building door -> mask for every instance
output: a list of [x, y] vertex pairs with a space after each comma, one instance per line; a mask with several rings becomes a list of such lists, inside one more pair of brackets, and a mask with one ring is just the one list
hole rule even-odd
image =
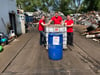
[[17, 36], [17, 32], [16, 23], [16, 18], [15, 13], [9, 13], [9, 17], [11, 26]]

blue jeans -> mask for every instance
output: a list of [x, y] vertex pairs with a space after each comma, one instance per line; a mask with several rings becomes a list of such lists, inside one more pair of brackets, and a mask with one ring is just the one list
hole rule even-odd
[[46, 44], [46, 36], [44, 31], [39, 31], [40, 33], [40, 45], [45, 44]]

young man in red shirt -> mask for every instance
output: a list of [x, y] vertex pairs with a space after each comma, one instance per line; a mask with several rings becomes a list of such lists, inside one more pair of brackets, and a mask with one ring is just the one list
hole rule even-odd
[[55, 16], [53, 16], [49, 22], [49, 25], [53, 20], [54, 24], [62, 24], [62, 20], [63, 21], [61, 16], [59, 16], [58, 12], [55, 12]]
[[43, 43], [45, 47], [46, 40], [46, 36], [44, 30], [44, 26], [47, 26], [49, 24], [45, 24], [45, 21], [46, 17], [47, 16], [43, 15], [39, 22], [39, 26], [38, 29], [40, 33], [40, 45], [43, 45]]
[[70, 16], [68, 14], [67, 19], [66, 21], [65, 19], [65, 24], [67, 28], [67, 44], [73, 46], [73, 23], [74, 23]]

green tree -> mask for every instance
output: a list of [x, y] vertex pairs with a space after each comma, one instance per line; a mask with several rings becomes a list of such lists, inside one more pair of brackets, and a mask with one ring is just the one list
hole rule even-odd
[[96, 11], [100, 11], [100, 0], [84, 0], [83, 2], [80, 10], [82, 11], [86, 11], [84, 12], [95, 10]]
[[100, 0], [58, 0], [60, 1], [56, 0], [17, 0], [17, 6], [20, 7], [26, 11], [36, 11], [36, 9], [40, 9], [44, 11], [48, 12], [50, 7], [54, 8], [53, 9], [53, 10], [58, 11], [60, 11], [64, 13], [64, 14], [68, 14], [77, 12], [81, 12], [84, 11], [85, 12], [93, 10], [99, 11], [100, 9]]
[[64, 13], [65, 15], [70, 14], [68, 13], [72, 11], [70, 7], [70, 4], [72, 0], [60, 0], [58, 4], [54, 5], [54, 10], [56, 11], [60, 11]]
[[17, 0], [17, 5], [18, 7], [22, 6], [20, 7], [26, 11], [35, 11], [36, 9], [40, 9], [44, 11], [48, 11], [48, 9], [49, 7], [54, 5], [54, 0], [27, 0], [29, 1], [25, 0]]
[[17, 5], [18, 7], [22, 6], [20, 7], [26, 11], [35, 11], [36, 9], [37, 8], [41, 6], [41, 0], [17, 0]]

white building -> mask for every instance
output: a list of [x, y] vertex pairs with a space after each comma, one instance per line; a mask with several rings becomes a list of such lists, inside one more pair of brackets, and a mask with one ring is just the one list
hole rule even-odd
[[10, 25], [15, 32], [15, 34], [18, 34], [18, 30], [17, 32], [18, 28], [18, 20], [17, 15], [18, 17], [17, 12], [16, 0], [0, 0], [0, 32], [5, 32], [3, 33], [7, 34], [7, 24], [11, 24]]

